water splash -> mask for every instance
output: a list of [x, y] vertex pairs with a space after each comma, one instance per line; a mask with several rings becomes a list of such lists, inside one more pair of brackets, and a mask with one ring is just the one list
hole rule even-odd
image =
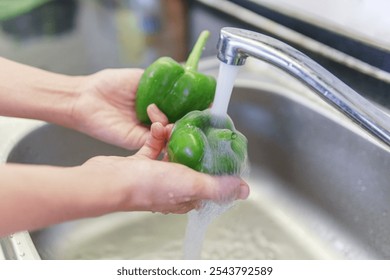
[[210, 201], [203, 201], [200, 210], [193, 210], [188, 213], [188, 221], [185, 235], [184, 244], [184, 260], [192, 260], [201, 259], [201, 254], [203, 242], [207, 229], [211, 222], [213, 221], [232, 206], [233, 202], [226, 203], [222, 204], [218, 204], [214, 202]]
[[[201, 259], [202, 244], [207, 230], [210, 223], [232, 206], [233, 202], [227, 203], [220, 205], [210, 201], [204, 201], [202, 207], [198, 210], [194, 210], [188, 213], [188, 221], [185, 235], [184, 246], [184, 259], [190, 260], [193, 259]], [[215, 96], [211, 109], [211, 113], [217, 121], [219, 116], [220, 117], [226, 118], [227, 111], [235, 80], [237, 76], [239, 67], [232, 65], [228, 65], [221, 62], [220, 64]], [[222, 142], [221, 147], [215, 147], [221, 155], [236, 156], [231, 147]], [[235, 167], [237, 171], [247, 168]], [[246, 160], [245, 161], [245, 165], [247, 165]]]

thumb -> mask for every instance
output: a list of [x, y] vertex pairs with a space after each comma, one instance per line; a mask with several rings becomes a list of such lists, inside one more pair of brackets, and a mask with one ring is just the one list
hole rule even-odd
[[210, 184], [208, 188], [209, 194], [209, 198], [217, 202], [225, 202], [238, 199], [247, 199], [250, 193], [249, 186], [244, 180], [239, 177], [233, 176], [213, 176], [212, 179], [214, 180], [213, 184]]
[[156, 104], [152, 104], [147, 107], [147, 113], [150, 119], [153, 123], [155, 122], [159, 122], [164, 125], [166, 125], [170, 122], [169, 121], [166, 115], [158, 108]]
[[152, 159], [157, 159], [165, 145], [166, 137], [166, 132], [164, 127], [161, 123], [157, 122], [156, 122], [151, 125], [150, 132], [147, 139], [145, 143], [141, 148], [136, 154], [138, 156], [143, 156]]

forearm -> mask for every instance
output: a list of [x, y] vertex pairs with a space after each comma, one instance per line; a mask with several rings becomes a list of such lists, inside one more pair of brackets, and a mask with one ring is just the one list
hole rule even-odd
[[7, 164], [0, 167], [0, 195], [1, 199], [0, 208], [0, 237], [21, 230], [32, 230], [65, 221], [79, 218], [96, 216], [117, 210], [119, 196], [115, 194], [115, 188], [111, 188], [109, 176], [98, 176], [87, 168], [79, 167], [59, 167], [24, 165]]
[[14, 62], [0, 57], [0, 67], [3, 71], [0, 71], [0, 115], [17, 117], [38, 119], [63, 125], [68, 127], [72, 122], [72, 110], [74, 102], [77, 97], [77, 89], [83, 77], [75, 77], [48, 72], [43, 70]]

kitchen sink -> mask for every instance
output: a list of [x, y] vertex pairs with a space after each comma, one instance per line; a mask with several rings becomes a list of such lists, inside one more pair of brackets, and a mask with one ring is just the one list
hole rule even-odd
[[[277, 81], [265, 81], [258, 77], [258, 73], [250, 73], [250, 65], [244, 67], [236, 83], [228, 111], [237, 128], [248, 138], [250, 169], [244, 176], [250, 185], [251, 194], [247, 201], [238, 201], [210, 225], [203, 242], [202, 259], [390, 259], [390, 153], [367, 135], [362, 130], [298, 84], [291, 87], [279, 86]], [[187, 215], [169, 215], [135, 212], [131, 213], [115, 213], [96, 218], [85, 219], [68, 222], [24, 234], [31, 238], [30, 248], [37, 251], [37, 258], [50, 259], [182, 259], [182, 249], [187, 219]], [[120, 155], [127, 156], [133, 153], [98, 141], [74, 131], [50, 124], [43, 124], [23, 136], [9, 152], [7, 162], [46, 164], [65, 166], [77, 165], [96, 155]], [[6, 246], [15, 241], [15, 235], [1, 241], [6, 256], [20, 257], [9, 253], [14, 246]], [[217, 72], [216, 63], [204, 72]], [[279, 78], [282, 74], [274, 70]]]

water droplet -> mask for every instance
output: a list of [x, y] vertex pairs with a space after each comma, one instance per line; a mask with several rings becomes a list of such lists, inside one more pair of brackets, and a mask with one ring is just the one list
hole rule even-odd
[[21, 252], [19, 255], [20, 257], [24, 257], [25, 256], [25, 252]]
[[197, 211], [192, 211], [188, 213], [188, 221], [185, 235], [184, 246], [184, 259], [201, 259], [201, 251], [206, 231], [210, 223], [227, 210], [232, 205], [228, 204], [219, 205], [211, 201], [204, 201], [202, 207]]

